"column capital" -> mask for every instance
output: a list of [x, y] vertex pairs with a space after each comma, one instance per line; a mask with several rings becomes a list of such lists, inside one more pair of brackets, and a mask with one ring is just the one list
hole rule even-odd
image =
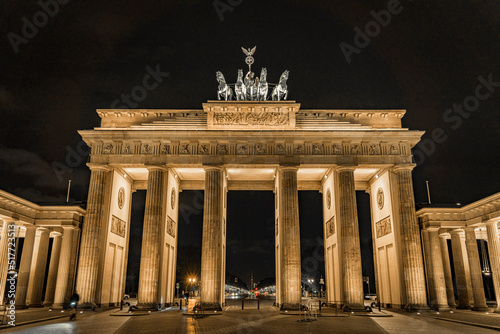
[[357, 166], [355, 165], [340, 165], [335, 168], [335, 171], [338, 172], [350, 171], [354, 172], [356, 170]]
[[401, 171], [412, 171], [416, 166], [416, 164], [397, 164], [399, 165], [395, 165], [392, 170], [396, 173], [400, 172]]
[[225, 170], [224, 166], [220, 165], [204, 165], [203, 168], [206, 171], [204, 172], [211, 171], [223, 171]]
[[87, 163], [87, 167], [92, 171], [104, 171], [108, 172], [112, 170], [108, 165], [104, 164], [91, 163]]
[[450, 230], [448, 233], [451, 235], [456, 235], [463, 236], [464, 234], [464, 230], [462, 229], [453, 229], [455, 230]]
[[487, 226], [497, 226], [498, 228], [498, 220], [494, 219], [491, 219], [485, 222], [486, 227]]
[[37, 226], [30, 224], [26, 224], [22, 226], [27, 230], [30, 229], [36, 229], [37, 227]]
[[50, 237], [51, 236], [55, 238], [62, 237], [62, 233], [57, 231], [54, 231], [50, 233]]
[[157, 171], [155, 170], [164, 171], [168, 171], [168, 168], [164, 165], [145, 165], [146, 169], [149, 171]]
[[43, 233], [49, 233], [53, 231], [45, 227], [38, 227], [37, 230], [38, 231], [42, 234]]
[[450, 233], [446, 232], [444, 232], [440, 234], [439, 233], [439, 237], [442, 239], [448, 239], [448, 237], [451, 237]]
[[298, 171], [298, 169], [299, 169], [297, 165], [281, 165], [276, 169], [279, 171], [288, 171], [286, 170], [293, 171]]

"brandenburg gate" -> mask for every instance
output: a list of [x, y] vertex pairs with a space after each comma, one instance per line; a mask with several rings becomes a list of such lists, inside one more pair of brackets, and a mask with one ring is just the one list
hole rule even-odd
[[236, 84], [227, 84], [222, 72], [217, 72], [218, 100], [205, 103], [202, 110], [98, 110], [102, 127], [78, 133], [91, 148], [90, 164], [91, 176], [86, 218], [83, 227], [76, 288], [84, 305], [116, 306], [124, 295], [129, 238], [132, 191], [147, 189], [139, 279], [138, 306], [147, 309], [173, 303], [177, 254], [178, 196], [182, 190], [204, 190], [201, 274], [201, 303], [207, 308], [220, 308], [225, 299], [227, 192], [231, 190], [267, 190], [275, 193], [275, 240], [277, 303], [282, 309], [297, 308], [301, 301], [301, 270], [298, 190], [316, 190], [323, 194], [324, 233], [327, 295], [330, 304], [341, 303], [352, 309], [364, 309], [360, 244], [355, 191], [360, 189], [371, 194], [373, 242], [379, 290], [391, 290], [382, 303], [396, 307], [427, 308], [426, 287], [418, 223], [416, 219], [411, 172], [413, 168], [411, 150], [419, 141], [423, 133], [402, 128], [401, 120], [405, 110], [302, 110], [297, 102], [287, 100], [289, 71], [284, 71], [276, 85], [267, 82], [267, 69], [263, 68], [259, 78], [252, 70], [256, 48], [243, 50], [249, 70], [245, 77], [240, 69]]
[[298, 190], [315, 190], [323, 193], [323, 207], [327, 295], [330, 302], [341, 301], [353, 309], [364, 307], [360, 247], [355, 191], [362, 190], [371, 194], [374, 249], [377, 275], [383, 279], [378, 285], [391, 291], [385, 303], [396, 306], [427, 307], [426, 290], [418, 223], [416, 219], [411, 175], [412, 167], [411, 148], [418, 143], [423, 133], [402, 128], [401, 121], [405, 110], [302, 110], [297, 102], [289, 101], [222, 101], [205, 102], [202, 110], [98, 110], [102, 127], [79, 132], [92, 149], [89, 167], [92, 171], [89, 192], [86, 220], [83, 227], [76, 289], [84, 304], [117, 305], [123, 295], [128, 251], [132, 191], [139, 189], [147, 189], [138, 295], [139, 305], [146, 308], [173, 303], [177, 252], [178, 196], [182, 190], [204, 190], [201, 290], [201, 301], [207, 305], [224, 303], [226, 236], [226, 193], [231, 190], [272, 190], [275, 194], [275, 232], [277, 303], [285, 308], [297, 306], [301, 300], [301, 272]]

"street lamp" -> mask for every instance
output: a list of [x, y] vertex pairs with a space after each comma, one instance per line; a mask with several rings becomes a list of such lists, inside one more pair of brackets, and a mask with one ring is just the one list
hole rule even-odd
[[311, 297], [312, 300], [312, 283], [314, 283], [314, 279], [308, 279], [309, 286]]
[[189, 278], [188, 281], [189, 281], [189, 285], [191, 285], [191, 291], [193, 286], [196, 282], [196, 278]]
[[320, 298], [322, 298], [323, 292], [323, 290], [324, 280], [322, 276], [321, 277], [319, 281], [320, 287]]

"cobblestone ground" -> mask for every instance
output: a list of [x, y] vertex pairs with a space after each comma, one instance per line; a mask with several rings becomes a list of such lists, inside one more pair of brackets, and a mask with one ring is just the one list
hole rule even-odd
[[[420, 315], [385, 311], [384, 315], [393, 315], [389, 317], [345, 316], [338, 317], [332, 312], [325, 312], [325, 316], [313, 322], [298, 322], [298, 315], [283, 315], [274, 308], [265, 306], [258, 310], [242, 310], [235, 307], [230, 308], [221, 315], [213, 315], [198, 319], [183, 314], [178, 310], [174, 310], [142, 316], [110, 316], [114, 311], [109, 311], [98, 313], [88, 312], [78, 315], [78, 320], [71, 322], [66, 318], [59, 319], [3, 330], [3, 332], [34, 333], [89, 333], [94, 334], [121, 333], [202, 333], [207, 334], [232, 333], [236, 334], [283, 333], [287, 334], [300, 333], [450, 333], [492, 333], [492, 330], [435, 319], [436, 313], [430, 313]], [[452, 314], [445, 314], [444, 317], [487, 323], [493, 325], [500, 325], [500, 315], [488, 315], [471, 312], [456, 311]]]

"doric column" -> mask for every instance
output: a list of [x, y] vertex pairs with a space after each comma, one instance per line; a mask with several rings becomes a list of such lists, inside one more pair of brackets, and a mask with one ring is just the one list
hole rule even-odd
[[433, 308], [437, 310], [449, 310], [444, 272], [442, 255], [438, 231], [438, 229], [434, 228], [429, 230], [429, 239], [431, 248], [432, 264], [433, 277], [435, 294], [436, 298], [432, 304]]
[[339, 204], [338, 213], [340, 228], [342, 263], [344, 302], [348, 305], [350, 309], [364, 309], [364, 302], [363, 283], [361, 259], [359, 233], [356, 198], [354, 176], [355, 167], [342, 167], [336, 170], [338, 174]]
[[50, 306], [53, 304], [57, 278], [57, 275], [59, 263], [61, 247], [61, 241], [62, 233], [54, 233], [52, 248], [49, 267], [49, 271], [47, 279], [45, 295], [44, 302], [44, 306]]
[[279, 221], [281, 254], [281, 274], [282, 308], [291, 308], [295, 309], [301, 303], [301, 267], [300, 244], [300, 233], [298, 199], [297, 172], [299, 170], [295, 167], [281, 167], [278, 169], [279, 177], [278, 189], [279, 195]]
[[57, 273], [55, 291], [53, 307], [62, 307], [66, 301], [65, 298], [69, 283], [70, 264], [71, 262], [72, 248], [74, 228], [72, 227], [63, 227], [63, 231], [61, 247], [59, 262]]
[[201, 275], [201, 302], [208, 307], [218, 305], [220, 300], [221, 295], [225, 291], [221, 291], [222, 259], [222, 231], [223, 209], [224, 170], [220, 167], [206, 167], [205, 172], [204, 213], [203, 218], [202, 252]]
[[492, 276], [497, 304], [496, 313], [500, 312], [500, 247], [498, 233], [498, 229], [497, 222], [493, 221], [486, 224], [487, 229], [488, 241], [488, 247], [490, 263], [491, 264]]
[[148, 166], [148, 183], [144, 219], [139, 280], [138, 301], [138, 307], [145, 309], [155, 308], [158, 301], [159, 270], [160, 266], [160, 254], [162, 235], [162, 229], [166, 202], [164, 194], [165, 192], [165, 168], [160, 166]]
[[[71, 255], [69, 271], [69, 277], [65, 296], [64, 301], [68, 301], [76, 289], [76, 277], [78, 268], [77, 266], [79, 258], [79, 253], [81, 240], [80, 236], [82, 232], [80, 228], [74, 228], [72, 235]], [[57, 295], [57, 286], [56, 288], [56, 297]]]
[[91, 172], [91, 176], [88, 194], [87, 210], [83, 226], [79, 259], [76, 292], [79, 294], [81, 307], [92, 307], [96, 306], [95, 302], [97, 277], [98, 277], [99, 260], [102, 250], [100, 249], [104, 223], [103, 220], [105, 205], [105, 188], [109, 169], [104, 166], [90, 165]]
[[434, 278], [432, 262], [432, 253], [430, 241], [430, 235], [429, 237], [430, 231], [428, 230], [422, 230], [422, 239], [424, 254], [427, 283], [427, 288], [429, 300], [429, 305], [434, 305], [436, 300], [436, 291], [434, 285]]
[[5, 288], [9, 269], [9, 261], [10, 257], [9, 250], [9, 239], [13, 240], [15, 231], [15, 225], [14, 221], [8, 220], [3, 220], [2, 233], [0, 237], [0, 302], [3, 306]]
[[18, 275], [18, 279], [16, 289], [16, 308], [26, 308], [26, 300], [31, 266], [32, 262], [36, 232], [36, 227], [33, 225], [26, 225], [25, 228], [25, 235]]
[[465, 244], [462, 239], [463, 231], [457, 230], [450, 232], [452, 245], [452, 250], [454, 266], [455, 275], [457, 287], [458, 297], [458, 303], [457, 308], [462, 309], [467, 309], [471, 308], [470, 301], [469, 290], [468, 285], [470, 285], [470, 273], [468, 263], [467, 253], [465, 248]]
[[443, 265], [444, 275], [446, 287], [446, 293], [448, 302], [448, 306], [452, 308], [456, 308], [455, 296], [454, 294], [453, 281], [449, 253], [447, 239], [447, 234], [443, 235], [440, 235], [441, 254]]
[[407, 302], [405, 308], [418, 309], [425, 309], [429, 307], [426, 304], [426, 290], [419, 228], [416, 217], [416, 215], [411, 171], [414, 165], [410, 166], [397, 166], [394, 170], [396, 176], [399, 199], [400, 239], [401, 243], [402, 261]]
[[42, 299], [43, 285], [45, 276], [47, 260], [49, 243], [50, 230], [43, 228], [39, 228], [40, 237], [38, 247], [38, 254], [36, 258], [35, 269], [33, 280], [33, 287], [31, 291], [31, 295], [29, 297], [29, 308], [38, 307], [42, 307]]
[[465, 228], [466, 245], [470, 269], [470, 273], [471, 279], [474, 298], [474, 305], [473, 310], [482, 311], [487, 311], [488, 309], [486, 302], [483, 283], [482, 277], [482, 273], [479, 255], [474, 226]]

